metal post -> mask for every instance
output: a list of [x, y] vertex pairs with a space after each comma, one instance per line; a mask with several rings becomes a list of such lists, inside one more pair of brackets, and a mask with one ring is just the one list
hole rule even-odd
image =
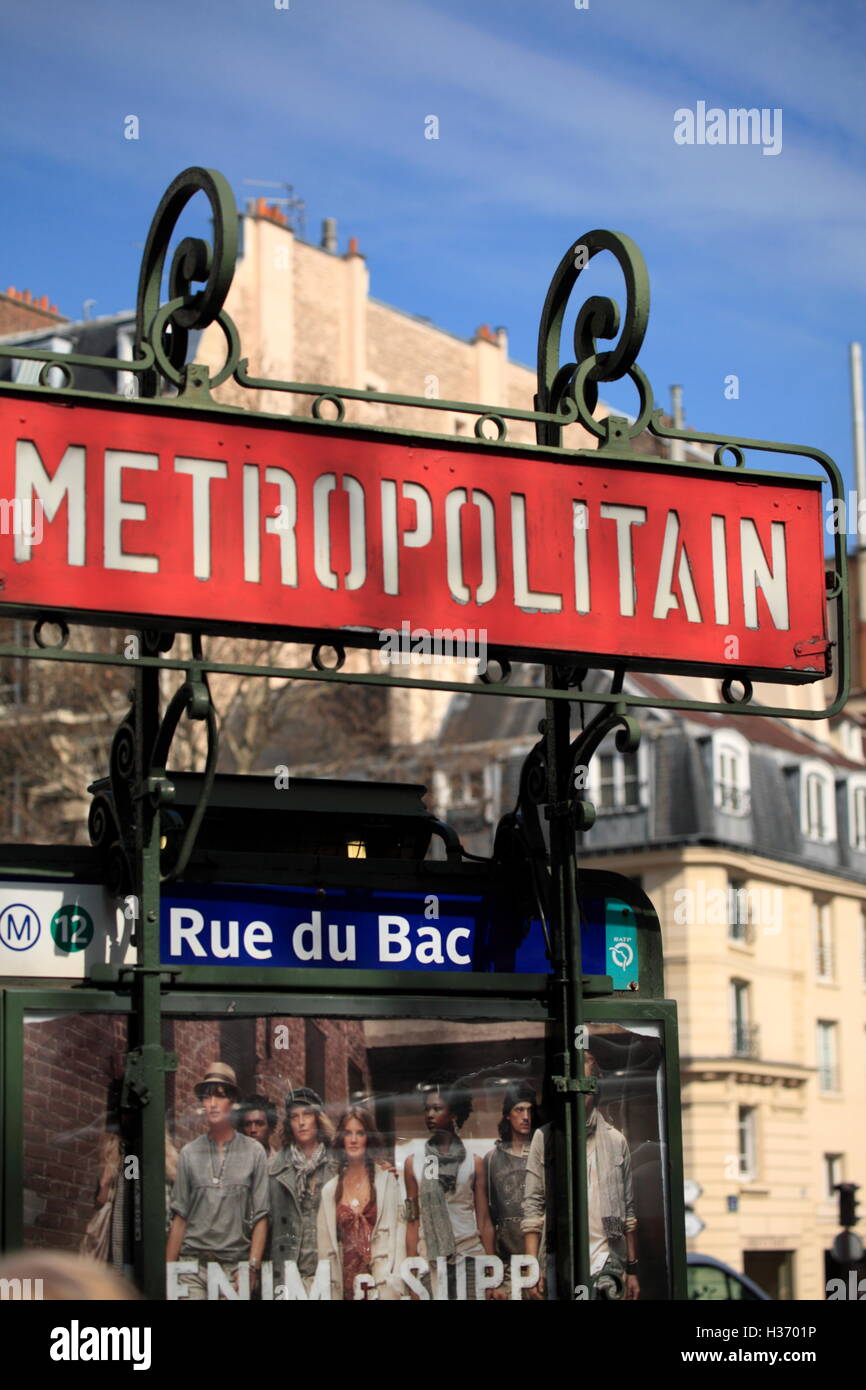
[[[575, 1046], [580, 1041], [583, 1016], [582, 970], [575, 848], [575, 825], [570, 786], [566, 784], [570, 762], [570, 704], [563, 701], [547, 701], [545, 731], [548, 777], [548, 814], [550, 827], [551, 909], [554, 950], [555, 990], [557, 995], [555, 1061], [560, 1073], [555, 1082], [561, 1103], [554, 1128], [557, 1192], [556, 1213], [558, 1298], [565, 1302], [575, 1297], [575, 1286], [589, 1287], [588, 1235], [585, 1111], [580, 1087], [583, 1077], [583, 1049]], [[547, 668], [547, 683], [550, 688], [568, 689], [568, 682], [557, 668]]]
[[[134, 1101], [135, 1139], [140, 1171], [134, 1190], [133, 1250], [136, 1279], [148, 1299], [162, 1299], [165, 1295], [165, 1222], [154, 1217], [165, 1211], [165, 1057], [161, 1041], [159, 917], [160, 893], [160, 819], [147, 791], [152, 753], [159, 725], [159, 671], [155, 668], [137, 669], [135, 691], [136, 783], [134, 862], [134, 880], [138, 897], [137, 934], [138, 963], [133, 974], [130, 1052], [127, 1061], [127, 1096]], [[139, 639], [145, 649], [148, 634], [142, 633]]]

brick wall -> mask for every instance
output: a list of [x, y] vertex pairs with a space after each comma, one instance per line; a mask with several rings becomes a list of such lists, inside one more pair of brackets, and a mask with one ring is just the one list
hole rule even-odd
[[202, 1110], [193, 1089], [207, 1072], [211, 1063], [220, 1059], [220, 1026], [218, 1020], [175, 1020], [173, 1049], [179, 1059], [174, 1086], [175, 1100], [174, 1115], [168, 1117], [169, 1132], [177, 1149], [202, 1133], [204, 1126]]
[[100, 1167], [100, 1145], [104, 1132], [108, 1087], [113, 1078], [122, 1073], [126, 1033], [126, 1019], [104, 1015], [82, 1015], [24, 1024], [24, 1080], [25, 1244], [77, 1250], [87, 1224], [95, 1209], [95, 1193]]
[[[77, 1250], [87, 1224], [94, 1213], [109, 1084], [123, 1073], [126, 1044], [126, 1020], [106, 1015], [73, 1016], [26, 1025], [24, 1039], [25, 1245]], [[231, 1036], [231, 1020], [175, 1020], [165, 1042], [177, 1053], [178, 1065], [173, 1081], [175, 1102], [167, 1117], [167, 1132], [178, 1149], [204, 1131], [203, 1117], [193, 1089], [213, 1061], [220, 1060], [224, 1041]], [[281, 1125], [287, 1090], [307, 1083], [304, 1019], [276, 1017], [256, 1020], [254, 1054], [246, 1060], [258, 1091], [275, 1101]], [[359, 1021], [315, 1020], [324, 1038], [325, 1101], [334, 1121], [348, 1101], [348, 1061], [359, 1067], [365, 1089], [370, 1083], [363, 1026]]]
[[23, 294], [30, 293], [25, 291], [21, 294], [0, 294], [0, 336], [22, 332], [39, 331], [69, 320], [57, 312], [56, 306], [49, 306], [47, 296], [43, 296], [39, 301], [23, 298]]
[[[273, 1099], [277, 1109], [280, 1135], [285, 1117], [285, 1097], [289, 1090], [308, 1083], [304, 1019], [273, 1017], [259, 1020], [257, 1047], [257, 1090]], [[365, 1089], [370, 1083], [363, 1024], [356, 1021], [317, 1019], [316, 1024], [324, 1037], [324, 1062], [325, 1088], [323, 1097], [332, 1120], [336, 1123], [340, 1111], [349, 1102], [348, 1065], [350, 1060], [360, 1069]]]

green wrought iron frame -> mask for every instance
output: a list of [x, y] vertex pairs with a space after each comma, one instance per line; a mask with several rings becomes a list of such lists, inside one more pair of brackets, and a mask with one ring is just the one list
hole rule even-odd
[[[140, 1135], [143, 1210], [163, 1209], [165, 1075], [175, 1064], [160, 1042], [161, 1015], [175, 997], [189, 1007], [196, 997], [174, 992], [176, 975], [160, 962], [159, 917], [161, 882], [182, 872], [204, 814], [217, 766], [218, 731], [208, 684], [210, 673], [409, 687], [545, 700], [540, 742], [527, 759], [517, 810], [501, 824], [495, 855], [516, 858], [527, 867], [549, 938], [552, 976], [544, 983], [554, 1030], [554, 1086], [561, 1103], [556, 1130], [561, 1157], [561, 1287], [589, 1284], [584, 1095], [597, 1087], [585, 1074], [582, 1029], [593, 984], [582, 975], [574, 832], [592, 824], [593, 808], [576, 794], [574, 772], [612, 731], [621, 749], [636, 749], [641, 729], [629, 709], [658, 708], [824, 718], [841, 710], [848, 694], [847, 583], [845, 543], [837, 532], [828, 592], [837, 612], [837, 691], [830, 708], [818, 711], [754, 705], [748, 672], [741, 673], [741, 695], [725, 680], [720, 702], [640, 696], [624, 692], [625, 665], [615, 667], [609, 691], [582, 692], [583, 670], [564, 654], [547, 658], [543, 685], [509, 685], [509, 652], [497, 652], [502, 678], [476, 684], [342, 671], [343, 649], [356, 635], [312, 632], [314, 670], [208, 660], [202, 646], [203, 625], [190, 629], [191, 657], [169, 656], [175, 635], [139, 619], [141, 647], [137, 656], [67, 649], [70, 621], [111, 623], [112, 615], [68, 612], [60, 605], [37, 615], [33, 645], [3, 644], [0, 656], [132, 667], [135, 680], [131, 709], [115, 735], [111, 758], [114, 823], [104, 805], [93, 811], [90, 829], [95, 844], [110, 840], [137, 890], [136, 963], [121, 979], [113, 970], [98, 971], [85, 989], [62, 992], [42, 986], [30, 999], [96, 1001], [102, 1010], [127, 996], [131, 1030], [123, 1095]], [[308, 383], [273, 381], [249, 375], [236, 327], [224, 309], [237, 255], [237, 212], [228, 182], [216, 171], [193, 168], [175, 178], [157, 209], [143, 254], [137, 302], [135, 355], [132, 361], [0, 344], [0, 357], [41, 362], [38, 384], [26, 389], [0, 381], [1, 395], [87, 403], [132, 410], [176, 410], [273, 421], [286, 429], [303, 417], [255, 415], [215, 401], [210, 392], [231, 377], [240, 387], [312, 396], [312, 427], [335, 432], [344, 428], [345, 402], [359, 401], [476, 415], [474, 448], [510, 449], [506, 420], [532, 421], [539, 451], [578, 457], [561, 448], [562, 428], [577, 421], [599, 439], [597, 455], [615, 466], [673, 467], [630, 451], [627, 443], [646, 428], [657, 437], [715, 446], [713, 465], [674, 465], [710, 477], [730, 456], [743, 468], [747, 449], [810, 458], [824, 468], [834, 499], [843, 499], [842, 475], [828, 455], [799, 446], [679, 431], [665, 426], [637, 360], [649, 314], [649, 278], [639, 249], [622, 234], [594, 230], [569, 247], [553, 278], [540, 320], [537, 407], [533, 411]], [[207, 758], [198, 805], [168, 873], [160, 857], [161, 823], [175, 793], [167, 768], [173, 735], [183, 714], [207, 724]], [[566, 307], [583, 267], [602, 251], [614, 254], [625, 276], [627, 303], [624, 330], [613, 348], [600, 352], [597, 339], [613, 340], [619, 331], [620, 311], [611, 299], [590, 298], [580, 309], [574, 333], [574, 360], [559, 365], [560, 343]], [[430, 982], [394, 980], [385, 985], [381, 972], [329, 973], [328, 998], [341, 1011], [377, 1006], [393, 1014], [417, 1009]], [[467, 1019], [498, 1007], [522, 1010], [534, 980], [446, 981], [439, 977], [435, 1007]], [[270, 990], [289, 987], [307, 1012], [318, 981], [244, 969], [196, 976], [194, 986], [211, 1005], [228, 990], [264, 1007]], [[666, 1001], [593, 1000], [592, 1016], [664, 1018], [669, 1104], [678, 1115], [675, 1005]], [[213, 247], [196, 237], [181, 240], [168, 271], [168, 301], [160, 299], [171, 235], [188, 201], [199, 192], [209, 199], [213, 222]], [[627, 376], [636, 384], [641, 404], [637, 418], [595, 418], [599, 384]], [[74, 388], [78, 366], [134, 374], [140, 398], [133, 402]], [[162, 1297], [164, 1273], [161, 1231], [145, 1223], [135, 1258], [144, 1288], [150, 1297]], [[227, 360], [212, 379], [202, 365], [186, 362], [190, 333], [218, 323], [226, 338]], [[681, 1193], [672, 1193], [675, 1296], [685, 1296]], [[164, 716], [160, 715], [159, 672], [168, 669], [186, 675]], [[6, 1217], [15, 1225], [7, 1194], [20, 1165], [20, 1134], [7, 1135]], [[569, 711], [578, 701], [602, 707], [573, 740]], [[671, 1171], [681, 1173], [681, 1139], [672, 1125]], [[16, 1042], [0, 1083], [15, 1084]], [[415, 432], [443, 447], [459, 447], [452, 436]], [[8, 1042], [15, 991], [8, 991], [4, 1016]], [[336, 667], [326, 670], [322, 650], [336, 645]], [[541, 828], [540, 807], [550, 823], [548, 849]], [[365, 432], [393, 440], [406, 436], [384, 429]], [[34, 616], [30, 610], [3, 605], [4, 614]], [[45, 630], [54, 621], [61, 635], [52, 645]], [[55, 368], [63, 379], [60, 388], [49, 383]], [[174, 397], [159, 396], [162, 385], [177, 389]], [[765, 478], [791, 481], [791, 474], [764, 474]], [[337, 418], [322, 418], [328, 404]]]
[[[180, 174], [164, 194], [151, 225], [142, 258], [137, 298], [135, 354], [132, 360], [53, 352], [0, 343], [0, 357], [41, 363], [37, 385], [26, 389], [0, 380], [0, 393], [33, 399], [57, 398], [125, 410], [184, 410], [245, 418], [286, 428], [299, 425], [398, 441], [409, 437], [391, 428], [344, 425], [346, 401], [475, 415], [475, 446], [526, 452], [534, 447], [507, 441], [507, 420], [534, 422], [539, 456], [552, 447], [559, 459], [582, 456], [562, 448], [562, 429], [577, 421], [599, 441], [593, 454], [611, 465], [670, 470], [708, 477], [727, 467], [744, 468], [748, 450], [813, 460], [824, 470], [833, 502], [844, 502], [844, 485], [838, 465], [824, 452], [806, 446], [675, 429], [664, 424], [663, 412], [654, 406], [650, 383], [636, 361], [647, 329], [650, 301], [648, 272], [638, 247], [624, 234], [594, 229], [568, 248], [553, 276], [540, 319], [537, 392], [532, 410], [251, 376], [237, 329], [224, 307], [234, 273], [238, 243], [238, 213], [228, 181], [217, 171], [194, 167]], [[315, 669], [212, 661], [202, 654], [195, 664], [199, 672], [431, 689], [480, 695], [570, 701], [581, 698], [547, 679], [540, 685], [510, 684], [510, 649], [490, 650], [502, 677], [485, 676], [475, 682], [428, 680], [398, 673], [343, 672], [346, 646], [367, 646], [374, 640], [359, 633], [273, 628], [262, 632], [267, 639], [310, 641]], [[719, 702], [672, 696], [623, 694], [619, 677], [631, 664], [611, 662], [613, 689], [593, 692], [593, 703], [630, 707], [762, 715], [820, 721], [841, 712], [848, 698], [850, 678], [847, 558], [844, 533], [835, 530], [833, 567], [825, 576], [828, 601], [835, 604], [836, 690], [830, 706], [818, 710], [754, 704], [752, 682], [767, 674], [738, 667], [735, 676], [723, 678]], [[132, 625], [128, 615], [69, 611], [60, 604], [40, 611], [41, 629], [35, 645], [2, 644], [0, 656], [124, 666], [149, 664], [186, 671], [191, 663], [182, 659], [67, 650], [70, 620], [110, 626]], [[559, 364], [566, 308], [582, 272], [595, 256], [612, 253], [623, 272], [628, 297], [619, 341], [608, 351], [599, 351], [599, 339], [613, 339], [620, 331], [620, 309], [613, 299], [593, 295], [580, 307], [574, 330], [574, 360]], [[215, 401], [210, 392], [231, 378], [241, 388], [312, 397], [311, 416], [255, 413]], [[175, 250], [168, 273], [168, 301], [160, 302], [172, 234], [187, 204], [199, 192], [210, 201], [214, 246], [198, 238], [183, 238]], [[629, 451], [628, 442], [646, 430], [658, 438], [713, 447], [713, 464], [679, 463]], [[138, 381], [139, 399], [76, 390], [72, 384], [77, 366], [132, 374]], [[206, 366], [186, 362], [190, 333], [218, 323], [227, 341], [226, 361], [212, 379]], [[634, 382], [641, 402], [636, 420], [614, 414], [596, 420], [599, 385], [626, 377]], [[466, 451], [474, 444], [435, 432], [414, 431], [411, 437]], [[583, 670], [567, 653], [547, 653], [538, 662], [574, 671], [576, 685]], [[641, 671], [688, 672], [691, 664], [665, 660], [633, 667]], [[803, 475], [764, 470], [759, 475], [769, 482], [803, 483]], [[7, 616], [33, 617], [33, 608], [3, 604]], [[43, 635], [47, 621], [56, 622], [61, 637], [53, 643]], [[214, 624], [177, 625], [176, 631], [209, 632]], [[321, 655], [326, 648], [334, 649], [336, 661], [328, 668]], [[141, 627], [155, 630], [161, 620], [139, 619]], [[60, 387], [48, 384], [52, 370], [62, 375]], [[243, 633], [243, 629], [221, 624], [220, 633]], [[326, 404], [337, 413], [333, 420], [321, 415]], [[162, 386], [178, 391], [174, 396], [158, 395]]]

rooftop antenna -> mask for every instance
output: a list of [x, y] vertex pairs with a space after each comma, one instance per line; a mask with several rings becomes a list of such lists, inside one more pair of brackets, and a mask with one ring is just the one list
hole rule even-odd
[[280, 205], [285, 208], [288, 221], [293, 230], [302, 240], [306, 240], [306, 213], [304, 200], [295, 194], [294, 186], [284, 181], [277, 181], [253, 179], [244, 179], [244, 184], [262, 187], [285, 190], [284, 196], [273, 196], [269, 199], [273, 204]]
[[857, 515], [854, 523], [857, 529], [858, 622], [857, 635], [859, 652], [860, 682], [864, 681], [863, 625], [866, 621], [866, 553], [859, 525], [859, 519], [866, 495], [866, 441], [864, 437], [864, 414], [862, 350], [859, 341], [849, 344], [853, 446], [857, 500]]

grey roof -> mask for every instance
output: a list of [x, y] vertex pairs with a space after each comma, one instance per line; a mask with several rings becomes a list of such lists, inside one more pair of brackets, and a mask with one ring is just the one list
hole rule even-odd
[[[859, 881], [866, 879], [866, 852], [856, 850], [851, 843], [847, 789], [850, 773], [866, 774], [866, 764], [843, 756], [806, 730], [793, 729], [784, 719], [691, 712], [671, 715], [651, 710], [639, 711], [643, 734], [641, 762], [647, 777], [641, 806], [599, 811], [595, 826], [577, 839], [586, 854], [612, 853], [700, 842], [818, 868]], [[457, 695], [451, 703], [435, 746], [436, 765], [447, 773], [458, 773], [496, 761], [502, 772], [497, 818], [515, 806], [524, 758], [538, 740], [538, 722], [544, 715], [543, 701], [483, 699]], [[726, 729], [734, 729], [748, 739], [750, 799], [745, 814], [733, 814], [715, 805], [711, 734]], [[819, 760], [831, 768], [836, 784], [837, 839], [824, 844], [803, 835], [800, 818], [800, 766], [806, 758]], [[450, 807], [443, 813], [459, 829], [469, 850], [489, 854], [494, 826], [483, 820], [480, 807]], [[591, 702], [592, 692], [607, 684], [610, 675], [591, 671], [583, 684], [588, 697], [584, 710], [586, 720], [599, 708]], [[662, 694], [660, 677], [631, 676], [626, 679], [644, 693]], [[513, 682], [532, 684], [531, 668], [515, 668]], [[664, 694], [680, 693], [668, 686]]]
[[[53, 340], [64, 340], [70, 343], [70, 353], [94, 357], [118, 358], [118, 332], [123, 329], [128, 335], [134, 333], [136, 315], [133, 309], [112, 315], [72, 322], [65, 322], [43, 328], [0, 336], [0, 344], [6, 347], [17, 346], [35, 350]], [[117, 372], [123, 370], [122, 364], [116, 369], [73, 366], [74, 377], [73, 385], [76, 390], [110, 394], [116, 394], [118, 390]], [[13, 359], [0, 356], [0, 380], [11, 381]], [[190, 336], [188, 357], [191, 361], [201, 333], [193, 332]]]

